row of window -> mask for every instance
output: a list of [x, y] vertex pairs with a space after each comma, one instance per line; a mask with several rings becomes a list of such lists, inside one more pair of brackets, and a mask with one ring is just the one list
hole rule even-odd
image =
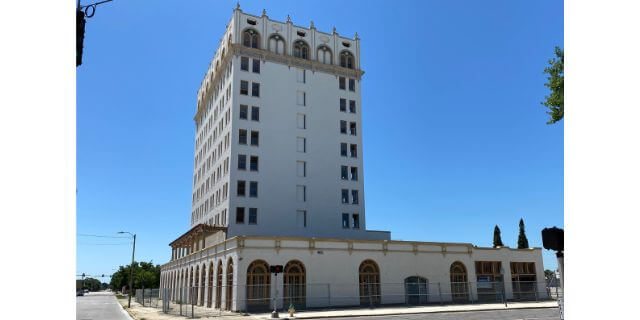
[[[246, 105], [240, 105], [240, 107], [239, 118], [243, 120], [248, 120], [249, 118], [253, 121], [259, 121], [260, 117], [259, 110], [260, 112], [260, 108], [256, 106], [252, 106], [249, 112], [249, 107]], [[250, 118], [249, 116], [250, 113]]]
[[[250, 59], [247, 57], [241, 57], [241, 70], [244, 71], [249, 71], [249, 63]], [[253, 63], [252, 64], [252, 72], [255, 73], [260, 74], [260, 60], [258, 59], [251, 59]]]
[[[242, 145], [247, 145], [248, 141], [248, 130], [244, 129], [239, 129], [239, 139], [238, 143]], [[253, 146], [259, 146], [259, 131], [250, 130], [250, 145]]]
[[350, 180], [357, 181], [358, 179], [358, 172], [357, 167], [341, 166], [341, 179], [344, 180]]
[[[245, 197], [246, 195], [246, 183], [247, 181], [242, 180], [238, 180], [237, 183], [237, 196], [240, 197]], [[258, 182], [256, 181], [249, 181], [249, 197], [258, 197]]]
[[[249, 156], [249, 170], [252, 171], [258, 171], [258, 165], [259, 157], [257, 156]], [[241, 170], [247, 170], [247, 155], [239, 154], [238, 157], [238, 169]]]
[[[355, 92], [355, 79], [348, 78], [348, 90], [354, 92]], [[344, 77], [339, 77], [339, 89], [344, 90], [346, 90], [346, 78]]]
[[236, 210], [236, 223], [239, 224], [244, 224], [245, 222], [245, 211], [248, 211], [248, 224], [257, 224], [257, 220], [258, 210], [257, 208], [248, 208], [248, 210], [245, 209], [247, 208], [241, 207], [237, 207]]
[[340, 146], [340, 152], [341, 156], [346, 157], [358, 158], [357, 157], [357, 144], [353, 144], [341, 143]]
[[[358, 190], [341, 189], [341, 198], [342, 204], [352, 204], [356, 205], [359, 204], [359, 195]], [[350, 192], [351, 194], [351, 203], [349, 200]]]
[[[356, 122], [348, 122], [344, 120], [340, 120], [340, 133], [343, 134], [347, 134], [347, 132], [352, 135], [357, 135], [356, 126]], [[348, 130], [347, 128], [348, 126]]]
[[359, 214], [351, 214], [351, 227], [350, 224], [350, 214], [348, 213], [342, 213], [342, 227], [345, 229], [349, 229], [350, 227], [354, 229], [359, 229], [360, 227]]
[[[341, 112], [347, 112], [347, 100], [343, 98], [340, 98], [340, 102], [339, 109]], [[349, 112], [352, 113], [356, 113], [356, 101], [354, 100], [349, 100]]]
[[[240, 94], [243, 95], [249, 95], [249, 81], [244, 80], [240, 80]], [[251, 96], [254, 97], [260, 97], [260, 83], [255, 82], [251, 82]]]

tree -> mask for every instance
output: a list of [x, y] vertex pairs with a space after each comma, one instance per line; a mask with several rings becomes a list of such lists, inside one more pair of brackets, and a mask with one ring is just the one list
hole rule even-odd
[[544, 272], [545, 277], [547, 280], [551, 280], [555, 278], [555, 272], [551, 271], [553, 270], [545, 269]]
[[546, 124], [553, 124], [563, 119], [564, 113], [564, 50], [556, 46], [555, 51], [556, 58], [549, 60], [549, 66], [544, 69], [544, 73], [549, 75], [547, 78], [548, 82], [544, 84], [551, 90], [549, 95], [545, 96], [545, 100], [541, 103], [550, 110], [546, 113], [550, 115], [550, 119]]
[[496, 225], [494, 229], [493, 244], [493, 248], [505, 246], [504, 245], [501, 239], [501, 232], [498, 226]]
[[[133, 288], [158, 288], [160, 283], [160, 272], [161, 270], [160, 265], [155, 265], [151, 262], [133, 262], [134, 271]], [[130, 265], [120, 266], [118, 270], [112, 275], [110, 285], [115, 291], [129, 286], [130, 269]]]
[[101, 285], [100, 281], [94, 278], [88, 277], [84, 279], [83, 284], [83, 289], [87, 289], [93, 292], [93, 291], [97, 291], [100, 290], [101, 286]]
[[518, 241], [517, 246], [518, 244], [518, 249], [522, 249], [529, 248], [529, 246], [527, 238], [525, 232], [525, 228], [523, 219], [521, 217], [519, 224], [519, 230]]

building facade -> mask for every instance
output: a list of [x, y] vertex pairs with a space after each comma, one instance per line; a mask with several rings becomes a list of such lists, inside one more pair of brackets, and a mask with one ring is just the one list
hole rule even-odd
[[[537, 299], [545, 290], [536, 283], [543, 273], [540, 249], [478, 248], [470, 244], [391, 241], [390, 232], [367, 230], [364, 202], [361, 84], [363, 72], [360, 66], [360, 39], [340, 36], [335, 29], [330, 33], [317, 31], [312, 22], [308, 28], [294, 25], [289, 18], [284, 22], [244, 13], [237, 7], [202, 82], [197, 98], [191, 229], [172, 243], [172, 260], [162, 267], [162, 288], [169, 288], [171, 299], [183, 299], [180, 288], [195, 287], [200, 289], [186, 293], [203, 306], [231, 310], [256, 310], [291, 304], [301, 307], [340, 306], [365, 304], [400, 303], [410, 298], [423, 303], [480, 299], [484, 290], [501, 283], [506, 298], [514, 297], [513, 283], [505, 280], [516, 275], [517, 283], [530, 282], [527, 291], [534, 290]], [[279, 279], [268, 272], [268, 265], [284, 265], [284, 273]], [[473, 286], [480, 278], [482, 285]]]

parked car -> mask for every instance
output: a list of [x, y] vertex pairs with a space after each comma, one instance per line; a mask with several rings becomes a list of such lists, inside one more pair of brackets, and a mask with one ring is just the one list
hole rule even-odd
[[76, 296], [82, 296], [84, 295], [84, 291], [81, 289], [77, 289], [76, 292]]

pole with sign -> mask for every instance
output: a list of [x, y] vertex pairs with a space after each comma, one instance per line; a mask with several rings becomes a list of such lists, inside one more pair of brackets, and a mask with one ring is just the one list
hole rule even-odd
[[269, 266], [269, 268], [270, 273], [275, 273], [275, 293], [273, 303], [273, 307], [274, 309], [271, 315], [271, 318], [279, 318], [279, 315], [277, 309], [277, 304], [278, 288], [277, 275], [278, 273], [282, 273], [283, 269], [283, 265], [273, 265]]

